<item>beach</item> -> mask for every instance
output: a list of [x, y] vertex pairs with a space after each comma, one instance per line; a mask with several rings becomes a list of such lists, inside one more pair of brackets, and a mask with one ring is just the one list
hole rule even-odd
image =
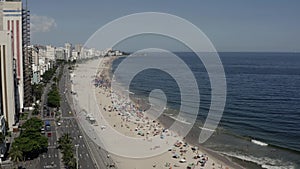
[[75, 111], [79, 123], [85, 131], [87, 135], [93, 139], [97, 144], [111, 153], [108, 158], [112, 158], [118, 168], [174, 168], [206, 168], [210, 169], [217, 168], [241, 168], [240, 166], [232, 162], [225, 157], [212, 151], [206, 150], [199, 145], [195, 145], [192, 140], [185, 139], [173, 131], [168, 130], [169, 123], [173, 122], [166, 116], [157, 119], [153, 119], [144, 115], [141, 106], [131, 100], [126, 100], [123, 94], [122, 88], [119, 90], [113, 90], [109, 87], [111, 83], [110, 74], [112, 62], [117, 57], [106, 57], [93, 60], [87, 61], [78, 65], [74, 71], [72, 79], [73, 83], [72, 89], [75, 94], [73, 100], [76, 104]]

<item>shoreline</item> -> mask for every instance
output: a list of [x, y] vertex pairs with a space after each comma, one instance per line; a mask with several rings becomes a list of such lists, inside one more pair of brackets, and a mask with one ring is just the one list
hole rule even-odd
[[[221, 161], [225, 163], [230, 166], [234, 165], [235, 167], [233, 168], [244, 168], [263, 169], [264, 165], [259, 162], [255, 161], [252, 161], [252, 159], [247, 159], [241, 158], [238, 156], [231, 155], [225, 152], [218, 152], [218, 148], [217, 150], [212, 149], [202, 146], [198, 143], [196, 142], [197, 138], [191, 138], [189, 137], [192, 132], [193, 129], [194, 131], [194, 126], [186, 137], [186, 142], [194, 146], [196, 146], [201, 147], [204, 152], [208, 152], [205, 154], [212, 154], [217, 157]], [[172, 113], [169, 117], [167, 112], [167, 114], [162, 114], [167, 117], [162, 118], [164, 119], [159, 118], [158, 121], [165, 126], [166, 126], [166, 122], [165, 124], [166, 119], [169, 119], [170, 123], [172, 124], [175, 119], [173, 118]], [[137, 95], [133, 92], [130, 98], [137, 104], [141, 104], [139, 101], [139, 103], [136, 101], [146, 100], [143, 95]], [[231, 132], [230, 137], [234, 137], [245, 139], [241, 141], [245, 142], [243, 141], [246, 139]], [[251, 141], [255, 140], [251, 137], [250, 140], [247, 140], [248, 144], [253, 144], [257, 145]], [[223, 135], [227, 133], [222, 133], [222, 129], [220, 133], [219, 134], [217, 129], [216, 131], [216, 135]], [[111, 65], [112, 64], [115, 59], [114, 58], [111, 62]], [[176, 109], [170, 109], [169, 110], [173, 111]], [[146, 102], [146, 107], [149, 106]], [[196, 130], [198, 129], [196, 126]], [[111, 70], [111, 69], [112, 68], [108, 69]], [[258, 145], [258, 146], [262, 146], [260, 145]], [[112, 73], [111, 71], [110, 74]]]
[[[278, 148], [269, 143], [267, 147], [252, 141], [253, 139], [260, 141], [260, 139], [256, 139], [252, 137], [240, 136], [235, 133], [221, 124], [213, 135], [212, 138], [201, 146], [206, 152], [212, 151], [212, 154], [216, 152], [216, 156], [221, 156], [222, 161], [236, 164], [244, 167], [245, 168], [272, 168], [272, 166], [281, 166], [292, 167], [298, 164], [297, 159], [298, 154], [294, 152], [286, 151], [286, 149]], [[100, 61], [104, 58], [96, 58], [92, 61], [88, 61], [84, 64], [78, 64], [76, 70], [81, 78], [77, 79], [80, 81], [87, 81], [85, 82], [80, 82], [79, 88], [75, 89], [76, 92], [82, 90], [79, 98], [81, 110], [85, 108], [86, 112], [91, 112], [94, 116], [98, 116], [98, 114], [106, 114], [109, 112], [104, 112], [101, 107], [101, 102], [105, 100], [111, 101], [109, 100], [114, 99], [108, 96], [96, 96], [98, 88], [93, 85], [93, 79], [105, 68], [106, 73], [116, 68], [118, 62], [122, 61], [123, 57], [113, 64], [113, 69], [110, 69], [115, 58], [111, 60], [110, 65], [106, 64], [101, 70]], [[116, 92], [119, 88], [122, 94], [130, 94], [130, 102], [137, 97], [138, 103], [145, 103], [149, 105], [147, 94], [148, 90], [143, 91], [135, 90], [135, 87], [131, 89], [131, 93], [127, 90], [121, 90], [124, 89], [122, 83], [122, 78], [119, 79], [114, 79], [112, 82], [117, 84]], [[167, 115], [171, 115], [172, 121], [178, 112], [177, 107], [172, 105], [168, 106], [164, 114]], [[199, 117], [192, 130], [188, 133], [198, 136], [192, 132], [196, 131], [200, 131], [201, 129], [203, 119]], [[98, 105], [97, 111], [87, 108], [91, 105], [83, 102], [85, 102], [91, 98], [98, 101], [90, 104], [93, 105]], [[132, 136], [138, 138], [142, 138], [132, 131], [124, 130], [123, 132], [117, 131], [123, 136], [125, 131]], [[186, 137], [186, 141], [190, 143], [195, 141], [197, 145], [197, 138], [195, 139], [190, 142], [189, 137]], [[165, 119], [171, 119], [167, 117], [158, 123], [165, 125]], [[186, 121], [180, 118], [175, 120], [180, 122]], [[105, 124], [101, 120], [98, 125]], [[116, 113], [113, 118], [119, 118]], [[270, 155], [265, 156], [264, 153], [271, 153]], [[106, 136], [101, 132], [100, 137]], [[126, 121], [126, 127], [130, 127], [136, 128], [132, 126], [128, 126]], [[112, 127], [110, 123], [105, 125]], [[105, 129], [105, 132], [109, 132], [110, 130]], [[278, 151], [278, 153], [273, 153], [271, 152]], [[135, 147], [133, 144], [129, 147]], [[123, 153], [115, 153], [121, 155]], [[145, 155], [141, 155], [141, 159]], [[107, 94], [112, 94], [107, 91]], [[99, 106], [99, 100], [100, 102], [100, 109]], [[97, 128], [98, 127], [91, 127], [97, 129]], [[146, 116], [149, 113], [145, 113]], [[124, 143], [118, 143], [122, 145]], [[101, 116], [95, 118], [100, 118]], [[261, 157], [266, 157], [266, 159]], [[116, 76], [112, 78], [118, 77]], [[169, 157], [165, 159], [171, 158]]]
[[[111, 153], [111, 157], [119, 168], [153, 168], [154, 164], [158, 168], [165, 168], [166, 163], [182, 167], [183, 168], [189, 164], [197, 162], [192, 158], [195, 157], [195, 152], [190, 151], [194, 144], [187, 144], [187, 147], [181, 146], [170, 151], [166, 148], [163, 153], [160, 152], [161, 148], [154, 148], [151, 152], [155, 153], [150, 156], [135, 156], [124, 157], [124, 153], [130, 152], [133, 150], [137, 152], [142, 150], [137, 149], [133, 149], [134, 145], [122, 142], [122, 139], [115, 140], [116, 137], [110, 133], [116, 131], [119, 133], [130, 138], [144, 140], [142, 144], [147, 147], [149, 140], [142, 136], [137, 134], [137, 131], [133, 131], [137, 127], [136, 122], [120, 118], [121, 116], [115, 111], [105, 111], [102, 109], [106, 106], [112, 106], [112, 99], [117, 99], [111, 97], [111, 92], [110, 87], [103, 91], [103, 88], [95, 86], [95, 78], [106, 69], [107, 76], [111, 70], [114, 59], [110, 58], [97, 58], [77, 65], [72, 78], [74, 82], [72, 85], [77, 94], [73, 95], [73, 99], [76, 104], [75, 106], [77, 117], [79, 120], [79, 124], [83, 126], [87, 135], [99, 145], [104, 145], [104, 148]], [[242, 160], [211, 150], [200, 145], [197, 153], [204, 155], [209, 158], [204, 168], [253, 168], [258, 166], [246, 161]], [[172, 123], [172, 118], [164, 118], [162, 119], [158, 119], [154, 124], [151, 120], [150, 125], [158, 126], [159, 133], [166, 126], [168, 121]], [[182, 149], [189, 153], [183, 153], [181, 157], [187, 158], [187, 163], [178, 163], [179, 159], [172, 158], [172, 155]], [[93, 115], [97, 121], [97, 125], [91, 125], [86, 119], [88, 114]], [[110, 149], [118, 148], [123, 150], [123, 153], [115, 153]], [[182, 146], [185, 143], [193, 143], [193, 140], [189, 140], [188, 136], [186, 140], [182, 141]], [[149, 132], [149, 128], [145, 127], [138, 130], [143, 129], [144, 133], [147, 131], [153, 135], [153, 130]], [[171, 132], [177, 141], [180, 140], [176, 133]], [[149, 148], [141, 152], [149, 152]], [[110, 64], [108, 64], [107, 59], [110, 59]], [[113, 124], [117, 124], [118, 125], [112, 128]], [[99, 144], [99, 140], [105, 142]], [[106, 125], [104, 130], [101, 126]], [[168, 135], [164, 140], [170, 138]], [[163, 118], [168, 116], [159, 116]], [[89, 100], [91, 96], [93, 100]], [[165, 133], [162, 134], [171, 135]]]
[[[200, 147], [199, 150], [200, 151], [208, 156], [214, 161], [219, 164], [220, 162], [220, 166], [217, 168], [221, 167], [222, 169], [224, 165], [225, 168], [243, 168], [238, 164], [232, 161], [233, 160], [226, 156], [225, 156], [213, 151], [203, 147], [201, 145], [192, 143], [192, 141], [188, 139], [185, 140], [189, 145], [194, 146], [198, 146]], [[111, 79], [112, 71], [112, 67], [113, 61], [117, 59], [119, 57], [114, 57], [106, 60], [107, 61], [106, 63], [107, 69], [102, 70], [102, 75], [105, 74], [106, 76], [106, 78]], [[174, 121], [174, 119], [172, 119], [169, 117], [165, 115], [162, 116], [164, 117], [159, 117], [158, 120], [163, 126], [168, 126], [173, 123], [172, 120]], [[135, 99], [130, 99], [136, 104], [138, 104], [136, 100], [135, 101], [136, 97]], [[166, 119], [169, 118], [169, 120]], [[166, 123], [170, 122], [169, 123], [169, 124]], [[99, 70], [98, 72], [100, 72]], [[169, 127], [165, 127], [167, 128]], [[216, 165], [215, 167], [217, 167]]]

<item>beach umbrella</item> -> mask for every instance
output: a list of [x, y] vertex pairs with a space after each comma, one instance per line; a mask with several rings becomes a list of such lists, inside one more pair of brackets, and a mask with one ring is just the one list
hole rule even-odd
[[175, 154], [171, 157], [175, 158], [179, 158], [179, 155], [177, 154]]
[[183, 163], [187, 162], [186, 161], [185, 159], [182, 159], [178, 162]]
[[196, 146], [191, 148], [193, 151], [198, 150], [198, 147]]
[[190, 165], [189, 163], [187, 168], [191, 169], [196, 165], [194, 163], [190, 163]]

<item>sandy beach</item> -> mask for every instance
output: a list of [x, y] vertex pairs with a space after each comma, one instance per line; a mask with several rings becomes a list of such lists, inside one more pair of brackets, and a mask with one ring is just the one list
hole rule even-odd
[[206, 168], [210, 169], [219, 168], [242, 168], [224, 157], [213, 153], [209, 153], [200, 146], [197, 147], [187, 143], [181, 136], [165, 127], [159, 120], [145, 116], [141, 110], [139, 105], [130, 100], [126, 100], [123, 96], [121, 91], [115, 91], [110, 88], [110, 79], [109, 74], [111, 67], [111, 63], [114, 58], [107, 57], [88, 61], [84, 63], [78, 64], [72, 76], [73, 85], [72, 89], [75, 94], [73, 100], [76, 105], [75, 109], [78, 120], [80, 124], [88, 136], [92, 138], [98, 145], [108, 150], [111, 154], [108, 158], [113, 158], [117, 167], [122, 169], [174, 168]]

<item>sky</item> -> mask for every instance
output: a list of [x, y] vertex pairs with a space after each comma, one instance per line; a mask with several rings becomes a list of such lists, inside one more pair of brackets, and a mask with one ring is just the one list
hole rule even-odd
[[[31, 12], [31, 43], [44, 45], [51, 44], [55, 46], [63, 46], [65, 42], [70, 42], [73, 44], [84, 44], [93, 33], [106, 24], [120, 17], [131, 14], [141, 12], [159, 12], [172, 14], [185, 19], [197, 26], [210, 40], [218, 51], [233, 52], [243, 51], [286, 52], [300, 52], [300, 0], [253, 0], [249, 1], [233, 0], [190, 0], [186, 1], [166, 0], [100, 0], [87, 0], [83, 1], [73, 0], [28, 0], [28, 7]], [[120, 47], [124, 50], [131, 51], [143, 48], [147, 44], [157, 44], [157, 36], [145, 38], [136, 38], [134, 42], [123, 43]], [[167, 48], [175, 51], [182, 50], [176, 42], [167, 41], [169, 42], [159, 44], [161, 48]]]

